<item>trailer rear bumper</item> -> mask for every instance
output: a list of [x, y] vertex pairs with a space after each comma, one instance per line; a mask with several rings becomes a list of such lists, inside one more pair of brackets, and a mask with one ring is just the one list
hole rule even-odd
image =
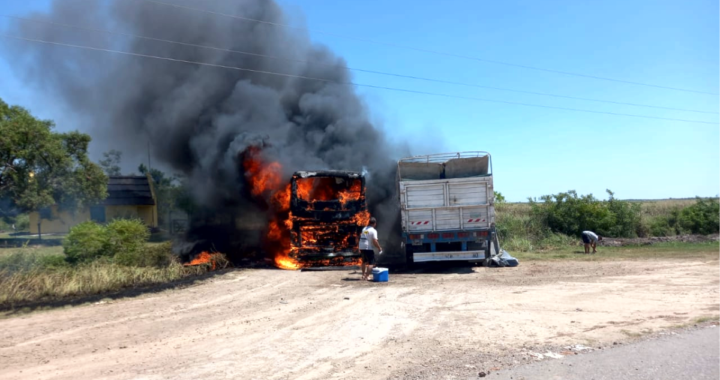
[[296, 259], [306, 261], [338, 260], [351, 260], [356, 259], [361, 257], [361, 253], [358, 251], [330, 252], [302, 251], [300, 251], [290, 255], [295, 256]]
[[480, 262], [486, 260], [486, 251], [463, 251], [441, 252], [414, 252], [412, 258], [413, 262], [427, 262], [450, 261]]

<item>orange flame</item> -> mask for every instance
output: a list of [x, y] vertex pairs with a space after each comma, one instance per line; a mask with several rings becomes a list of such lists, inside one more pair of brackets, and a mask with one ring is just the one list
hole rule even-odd
[[212, 270], [216, 270], [216, 263], [214, 259], [213, 260], [213, 255], [205, 251], [203, 251], [196, 256], [193, 260], [188, 263], [185, 263], [184, 266], [195, 266], [207, 264], [210, 264]]
[[247, 158], [243, 160], [243, 165], [245, 173], [251, 184], [250, 189], [252, 194], [257, 197], [264, 195], [270, 192], [277, 191], [281, 185], [282, 166], [277, 162], [266, 163], [257, 157], [260, 153], [260, 149], [256, 147], [250, 147], [246, 152]]
[[[325, 238], [330, 234], [338, 232], [338, 226], [325, 226], [316, 231], [301, 230], [299, 238], [303, 247], [295, 247], [292, 243], [298, 236], [293, 230], [294, 220], [303, 220], [293, 216], [290, 210], [292, 191], [290, 184], [282, 186], [282, 166], [277, 162], [266, 162], [261, 156], [259, 147], [250, 147], [243, 154], [243, 166], [251, 194], [255, 197], [264, 201], [268, 208], [270, 219], [264, 241], [265, 250], [272, 255], [275, 265], [282, 269], [296, 270], [309, 265], [298, 261], [291, 256], [300, 249], [313, 249], [313, 245], [317, 245], [319, 236]], [[321, 201], [339, 200], [344, 208], [350, 200], [359, 200], [362, 195], [361, 180], [352, 180], [352, 182], [336, 182], [334, 178], [302, 178], [295, 181], [296, 193], [299, 198], [310, 202]], [[370, 217], [368, 211], [361, 211], [355, 215], [353, 219], [341, 222], [343, 224], [367, 225]], [[352, 265], [357, 263], [337, 262], [330, 259], [314, 263], [314, 265]], [[336, 247], [349, 247], [349, 236], [344, 236], [341, 241], [334, 241]]]
[[356, 201], [360, 199], [361, 195], [361, 186], [359, 180], [355, 180], [349, 190], [343, 191], [338, 192], [338, 198], [343, 205], [345, 205], [350, 201]]
[[371, 216], [369, 212], [365, 210], [363, 210], [355, 215], [352, 220], [359, 226], [367, 226], [369, 223]]
[[250, 147], [245, 151], [243, 159], [243, 166], [250, 190], [255, 197], [263, 199], [270, 207], [270, 220], [264, 241], [265, 248], [273, 257], [275, 265], [282, 269], [299, 269], [303, 266], [288, 255], [291, 251], [290, 236], [291, 223], [287, 223], [290, 219], [289, 214], [291, 191], [290, 185], [282, 186], [282, 166], [277, 162], [265, 162], [260, 156], [260, 149], [256, 147]]
[[334, 185], [334, 178], [301, 178], [296, 181], [297, 189], [297, 196], [302, 199], [310, 202], [319, 201], [339, 200], [346, 207], [347, 202], [359, 200], [361, 196], [361, 181], [356, 179], [351, 181], [349, 188], [345, 190], [339, 189]]

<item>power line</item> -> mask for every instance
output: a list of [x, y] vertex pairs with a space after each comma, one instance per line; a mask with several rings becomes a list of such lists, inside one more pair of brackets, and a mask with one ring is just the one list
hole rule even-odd
[[712, 122], [639, 115], [599, 111], [562, 107], [550, 106], [527, 103], [514, 102], [488, 99], [430, 92], [373, 85], [350, 82], [343, 82], [320, 78], [274, 72], [208, 63], [165, 57], [143, 54], [127, 52], [116, 50], [64, 43], [0, 34], [1, 37], [10, 38], [32, 42], [106, 52], [161, 60], [198, 65], [228, 69], [293, 78], [312, 80], [336, 84], [371, 88], [402, 92], [444, 97], [479, 101], [484, 102], [551, 109], [611, 115], [660, 120], [686, 122], [691, 123], [717, 125], [718, 123]]
[[255, 22], [263, 24], [292, 29], [307, 31], [334, 37], [341, 38], [379, 45], [387, 46], [409, 50], [470, 60], [481, 62], [546, 72], [571, 76], [636, 85], [663, 89], [718, 96], [720, 94], [716, 93], [675, 87], [659, 85], [612, 78], [566, 71], [545, 68], [502, 61], [481, 58], [459, 54], [415, 47], [411, 46], [373, 40], [369, 39], [326, 32], [316, 30], [302, 27], [297, 27], [286, 24], [223, 13], [155, 0], [140, 0], [145, 2], [174, 7], [189, 10], [246, 21]]
[[[718, 114], [718, 112], [687, 109], [616, 101], [596, 99], [540, 92], [513, 89], [438, 79], [403, 74], [393, 73], [343, 66], [347, 70], [423, 81], [502, 91], [534, 95], [602, 103], [620, 105], [668, 110], [697, 113], [710, 114]], [[21, 17], [0, 14], [3, 17], [29, 22], [54, 25], [60, 27], [92, 31], [125, 36], [135, 38], [207, 49], [238, 54], [260, 57], [277, 60], [328, 66], [336, 66], [321, 62], [274, 56], [199, 44], [188, 43], [136, 34], [131, 33], [111, 31], [98, 28], [74, 25], [50, 21], [30, 19]]]

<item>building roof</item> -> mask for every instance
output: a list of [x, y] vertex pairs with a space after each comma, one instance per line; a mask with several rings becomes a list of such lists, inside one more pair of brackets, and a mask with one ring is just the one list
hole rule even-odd
[[110, 176], [108, 180], [108, 187], [107, 185], [108, 197], [101, 203], [106, 206], [113, 205], [155, 205], [155, 201], [153, 197], [151, 186], [148, 177], [144, 176]]

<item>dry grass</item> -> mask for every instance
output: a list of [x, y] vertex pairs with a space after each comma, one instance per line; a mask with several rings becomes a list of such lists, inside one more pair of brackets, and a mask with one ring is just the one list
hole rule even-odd
[[117, 291], [125, 289], [165, 283], [178, 280], [188, 276], [205, 272], [204, 268], [192, 267], [185, 267], [178, 263], [174, 263], [166, 267], [160, 268], [145, 268], [121, 266], [116, 264], [95, 262], [81, 267], [72, 267], [49, 270], [40, 268], [32, 270], [12, 273], [6, 272], [0, 272], [0, 308], [11, 308], [15, 305], [39, 301], [53, 301], [66, 298], [88, 296]]
[[519, 218], [529, 216], [531, 211], [531, 207], [529, 203], [495, 203], [496, 214], [500, 215], [504, 214]]
[[[690, 206], [696, 203], [696, 199], [669, 199], [665, 200], [637, 201], [630, 201], [634, 203], [640, 203], [642, 216], [647, 217], [653, 217], [669, 215], [672, 210], [680, 208], [679, 209]], [[531, 208], [529, 203], [496, 203], [495, 206], [497, 214], [505, 213], [515, 217], [525, 217], [530, 215]]]
[[15, 247], [7, 248], [0, 246], [0, 260], [2, 260], [2, 257], [17, 253], [18, 252], [23, 252], [28, 254], [39, 255], [63, 255], [63, 246], [52, 246], [48, 247], [42, 246], [28, 246], [23, 248], [19, 248]]
[[697, 202], [693, 198], [688, 200], [670, 200], [648, 201], [641, 202], [641, 216], [650, 218], [669, 215], [673, 210], [680, 209], [691, 206]]
[[0, 256], [0, 309], [8, 309], [20, 305], [38, 302], [49, 302], [78, 297], [83, 297], [115, 292], [123, 290], [162, 284], [205, 273], [209, 270], [207, 266], [186, 267], [174, 259], [169, 261], [169, 265], [140, 267], [120, 265], [109, 260], [99, 260], [87, 264], [71, 266], [65, 262], [61, 247], [26, 248], [6, 249]]

